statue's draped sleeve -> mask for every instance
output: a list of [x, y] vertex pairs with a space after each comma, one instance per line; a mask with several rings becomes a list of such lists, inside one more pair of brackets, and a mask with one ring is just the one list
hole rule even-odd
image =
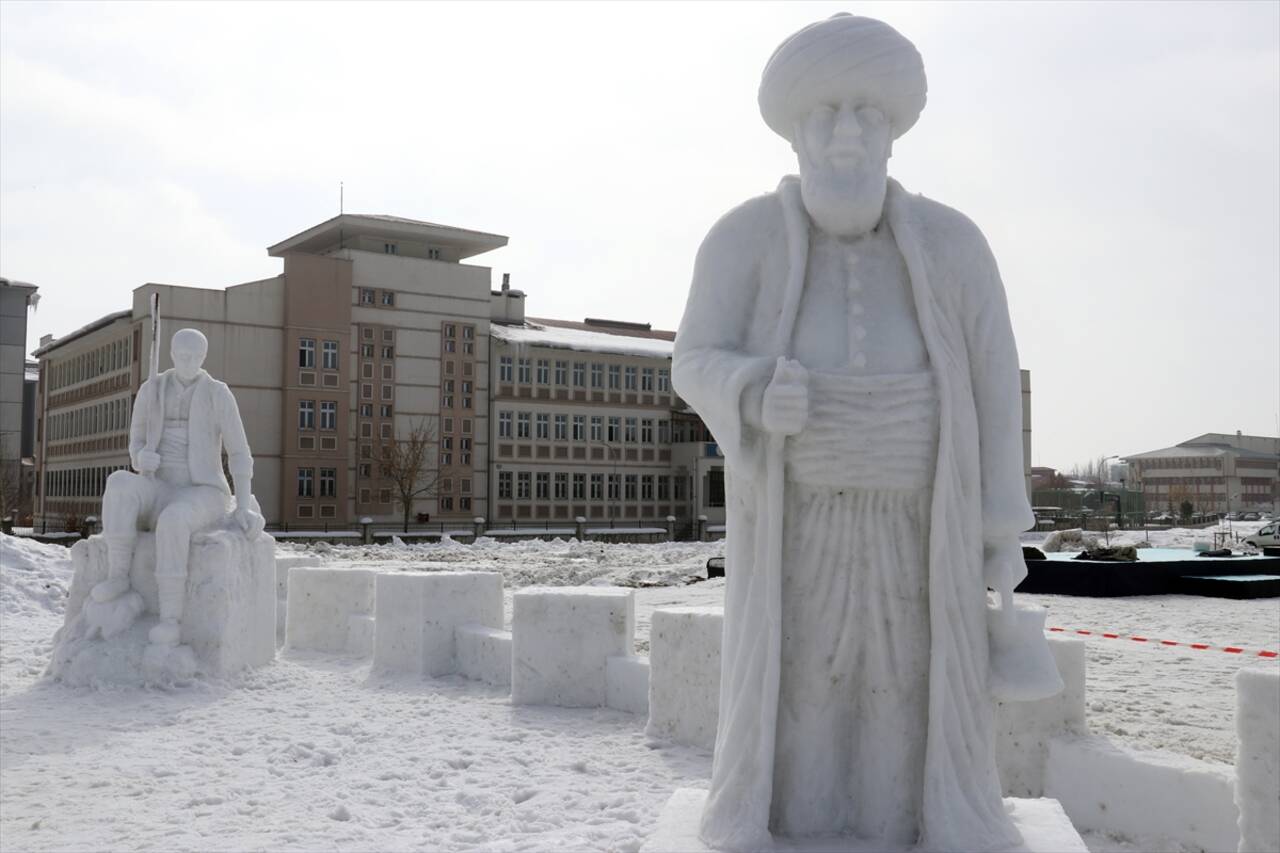
[[234, 395], [225, 384], [219, 383], [217, 387], [217, 403], [223, 447], [227, 454], [227, 466], [233, 478], [251, 478], [253, 471], [253, 460], [243, 424]]

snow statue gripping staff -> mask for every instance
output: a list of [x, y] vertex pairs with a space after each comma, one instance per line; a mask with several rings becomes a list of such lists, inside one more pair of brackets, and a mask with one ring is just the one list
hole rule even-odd
[[[153, 375], [138, 389], [130, 429], [129, 450], [134, 472], [122, 470], [109, 475], [103, 500], [103, 535], [83, 544], [70, 597], [66, 625], [56, 639], [52, 673], [75, 680], [127, 680], [137, 666], [134, 647], [104, 650], [91, 643], [125, 634], [144, 611], [159, 617], [149, 629], [141, 660], [142, 680], [189, 675], [203, 663], [213, 671], [269, 660], [274, 650], [274, 593], [268, 589], [269, 625], [263, 626], [260, 585], [274, 586], [270, 537], [263, 536], [264, 521], [251, 490], [253, 461], [234, 396], [226, 385], [201, 369], [209, 346], [205, 336], [195, 329], [183, 329], [174, 334], [171, 345], [172, 369]], [[189, 564], [197, 560], [197, 539], [230, 550], [213, 558], [208, 577], [190, 578], [192, 591], [198, 590], [200, 602], [189, 604]], [[135, 556], [141, 529], [154, 531], [154, 543], [140, 562]], [[223, 471], [223, 451], [235, 486], [234, 497]], [[222, 542], [210, 542], [211, 533], [221, 533]], [[272, 643], [261, 641], [267, 628]]]
[[1019, 844], [1019, 833], [1003, 805], [994, 756], [992, 695], [1022, 699], [1053, 694], [1061, 685], [1042, 634], [1043, 611], [1015, 612], [1011, 592], [1026, 572], [1017, 535], [1034, 524], [1024, 487], [1019, 367], [1003, 286], [983, 235], [962, 213], [906, 191], [886, 176], [893, 141], [914, 125], [925, 103], [926, 81], [921, 58], [911, 42], [880, 21], [840, 14], [799, 31], [777, 49], [764, 71], [758, 101], [766, 124], [793, 144], [801, 174], [726, 214], [709, 232], [699, 252], [674, 356], [674, 387], [707, 421], [726, 456], [730, 491], [721, 703], [712, 781], [699, 831], [705, 844], [756, 850], [774, 834], [791, 837], [849, 834], [895, 848], [990, 850]]

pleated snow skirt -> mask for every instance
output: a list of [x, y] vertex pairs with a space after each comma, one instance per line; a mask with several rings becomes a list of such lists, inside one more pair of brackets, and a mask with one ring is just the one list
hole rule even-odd
[[785, 837], [846, 834], [893, 843], [913, 843], [919, 835], [928, 711], [929, 648], [928, 569], [929, 511], [936, 454], [938, 405], [930, 374], [858, 377], [811, 373], [810, 423], [804, 432], [788, 440], [783, 554], [781, 675], [770, 830]]

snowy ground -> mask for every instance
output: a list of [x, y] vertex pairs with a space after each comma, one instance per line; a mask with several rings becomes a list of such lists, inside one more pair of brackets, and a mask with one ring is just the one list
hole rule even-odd
[[[234, 684], [202, 683], [183, 690], [74, 690], [40, 681], [71, 574], [66, 549], [5, 537], [0, 542], [0, 831], [6, 849], [444, 849], [457, 850], [638, 849], [673, 787], [706, 784], [711, 758], [705, 751], [647, 742], [642, 720], [621, 712], [512, 707], [503, 692], [457, 679], [370, 679], [367, 661], [294, 653]], [[1138, 747], [1168, 749], [1226, 764], [1234, 759], [1234, 672], [1241, 664], [1276, 666], [1227, 654], [1098, 639], [1089, 641], [1089, 723], [1094, 730]], [[637, 587], [638, 647], [647, 648], [649, 616], [657, 606], [721, 602], [723, 581], [684, 582], [702, 575], [706, 558], [722, 553], [722, 544], [485, 543], [318, 548], [325, 562], [405, 570], [489, 569], [502, 572], [510, 589], [531, 584], [619, 584]], [[1116, 599], [1027, 596], [1051, 607], [1050, 625], [1256, 649], [1280, 649], [1280, 610], [1274, 601], [1236, 601], [1172, 596]], [[1093, 835], [1087, 839], [1094, 851], [1142, 849], [1142, 844]], [[1152, 545], [1188, 544], [1205, 532], [1152, 533]]]

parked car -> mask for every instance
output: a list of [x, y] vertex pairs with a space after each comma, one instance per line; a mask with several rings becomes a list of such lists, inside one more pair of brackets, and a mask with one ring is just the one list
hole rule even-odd
[[1240, 521], [1258, 521], [1261, 517], [1258, 512], [1248, 511], [1250, 512], [1244, 512], [1240, 514]]
[[1259, 548], [1270, 546], [1280, 546], [1280, 523], [1273, 522], [1260, 528], [1258, 532], [1245, 538], [1245, 543]]
[[1237, 510], [1226, 513], [1225, 520], [1230, 521], [1240, 521], [1240, 514]]

